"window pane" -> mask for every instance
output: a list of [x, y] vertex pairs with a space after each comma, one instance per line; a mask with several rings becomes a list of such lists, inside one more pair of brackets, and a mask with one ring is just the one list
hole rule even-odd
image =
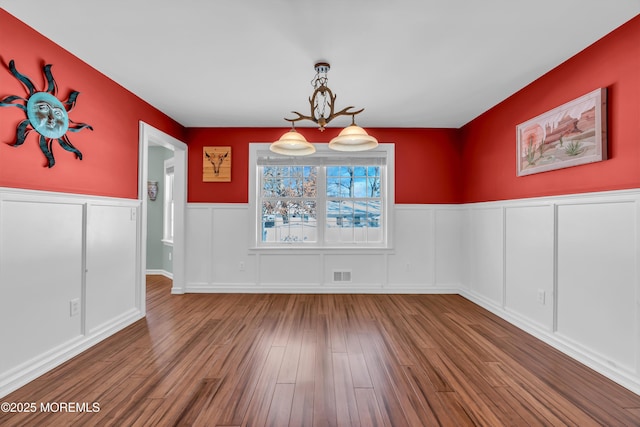
[[317, 194], [317, 167], [313, 167], [305, 166], [304, 171], [303, 196], [306, 197], [315, 198]]
[[172, 199], [170, 203], [169, 222], [169, 229], [168, 231], [170, 240], [173, 240], [174, 232], [174, 228], [175, 216], [174, 212], [175, 212], [174, 206], [174, 202]]
[[354, 197], [369, 197], [369, 195], [367, 189], [367, 179], [364, 177], [356, 177], [354, 180]]
[[262, 197], [316, 197], [317, 192], [316, 188], [317, 184], [317, 167], [312, 166], [286, 167], [273, 167], [266, 166], [263, 168], [262, 191]]
[[363, 177], [367, 175], [367, 168], [362, 166], [360, 166], [354, 168], [354, 176], [356, 176]]
[[173, 194], [174, 176], [173, 172], [168, 172], [165, 166], [164, 194], [163, 211], [163, 239], [169, 240], [173, 240], [174, 220], [174, 198]]
[[348, 201], [331, 200], [327, 202], [327, 228], [336, 227], [351, 227], [353, 220], [353, 203]]
[[327, 210], [326, 215], [326, 222], [327, 228], [336, 227], [340, 227], [342, 224], [342, 220], [340, 210], [340, 201], [332, 200], [327, 201], [326, 210]]
[[280, 200], [271, 202], [263, 202], [262, 215], [262, 242], [313, 242], [317, 241], [317, 224], [316, 205], [314, 201], [287, 200]]
[[295, 187], [295, 182], [289, 178], [284, 178], [282, 181], [282, 193], [277, 195], [284, 196], [294, 197], [296, 196]]
[[340, 181], [340, 191], [339, 196], [342, 197], [349, 197], [352, 195], [352, 191], [353, 191], [351, 186], [352, 184], [352, 179], [350, 178], [342, 178]]
[[381, 225], [381, 206], [380, 201], [370, 201], [367, 203], [366, 214], [366, 222], [368, 227], [379, 228]]
[[378, 198], [381, 196], [380, 191], [380, 181], [379, 177], [370, 177], [368, 178], [367, 179], [367, 190], [368, 192], [367, 197], [374, 197]]
[[327, 167], [326, 171], [327, 177], [334, 177], [339, 176], [340, 172], [340, 167], [338, 166], [329, 166], [331, 167]]

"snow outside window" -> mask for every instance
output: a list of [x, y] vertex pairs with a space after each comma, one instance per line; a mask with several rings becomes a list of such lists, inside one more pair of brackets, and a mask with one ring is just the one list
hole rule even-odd
[[255, 213], [256, 247], [310, 247], [333, 248], [357, 247], [386, 248], [389, 244], [388, 240], [389, 208], [393, 200], [388, 177], [392, 175], [393, 144], [381, 144], [378, 149], [361, 153], [339, 153], [328, 150], [318, 144], [315, 155], [300, 157], [290, 157], [277, 155], [256, 147], [264, 144], [252, 144], [253, 182], [255, 186], [254, 209]]

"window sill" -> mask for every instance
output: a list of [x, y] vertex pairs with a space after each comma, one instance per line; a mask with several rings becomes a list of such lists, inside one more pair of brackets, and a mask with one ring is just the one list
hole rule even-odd
[[394, 253], [394, 249], [386, 247], [373, 247], [351, 246], [319, 247], [310, 247], [292, 246], [288, 247], [278, 246], [258, 246], [250, 247], [249, 250], [254, 253], [275, 254], [294, 254], [298, 253], [313, 254], [365, 254], [369, 255], [382, 254], [389, 254]]

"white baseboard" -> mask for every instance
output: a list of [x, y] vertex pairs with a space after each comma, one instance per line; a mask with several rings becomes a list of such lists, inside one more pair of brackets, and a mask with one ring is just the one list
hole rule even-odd
[[299, 294], [348, 294], [352, 293], [373, 294], [455, 294], [459, 293], [458, 287], [442, 286], [389, 285], [373, 284], [337, 284], [329, 283], [325, 284], [317, 283], [311, 284], [307, 283], [303, 284], [299, 284], [293, 283], [284, 285], [280, 284], [268, 283], [259, 284], [253, 283], [204, 283], [192, 282], [187, 284], [186, 289], [182, 293], [276, 293]]
[[146, 271], [146, 275], [161, 275], [170, 279], [173, 279], [173, 273], [167, 271], [162, 269], [147, 269]]
[[608, 361], [591, 352], [572, 343], [567, 339], [561, 336], [543, 328], [533, 322], [530, 321], [497, 305], [491, 301], [472, 291], [468, 290], [459, 290], [459, 294], [470, 301], [478, 305], [529, 334], [606, 377], [635, 393], [640, 395], [640, 382], [631, 374], [612, 366]]
[[5, 396], [23, 386], [81, 353], [117, 332], [134, 323], [144, 317], [138, 309], [133, 309], [128, 312], [96, 328], [94, 333], [85, 336], [81, 336], [64, 343], [53, 349], [35, 358], [25, 362], [15, 368], [0, 376], [0, 397]]

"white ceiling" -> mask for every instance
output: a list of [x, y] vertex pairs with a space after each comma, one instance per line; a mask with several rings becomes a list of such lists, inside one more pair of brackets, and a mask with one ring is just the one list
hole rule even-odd
[[[288, 126], [283, 117], [294, 117], [292, 109], [308, 115], [314, 64], [319, 60], [330, 61], [329, 86], [337, 95], [336, 109], [352, 105], [366, 110], [356, 118], [359, 125], [366, 127], [460, 127], [619, 26], [640, 13], [640, 0], [328, 0], [313, 2], [306, 0], [125, 0], [96, 1], [76, 0], [0, 0], [1, 7], [185, 126], [192, 127], [240, 126], [245, 127]], [[347, 125], [350, 118], [337, 119], [338, 126]], [[47, 52], [34, 52], [47, 60]]]

